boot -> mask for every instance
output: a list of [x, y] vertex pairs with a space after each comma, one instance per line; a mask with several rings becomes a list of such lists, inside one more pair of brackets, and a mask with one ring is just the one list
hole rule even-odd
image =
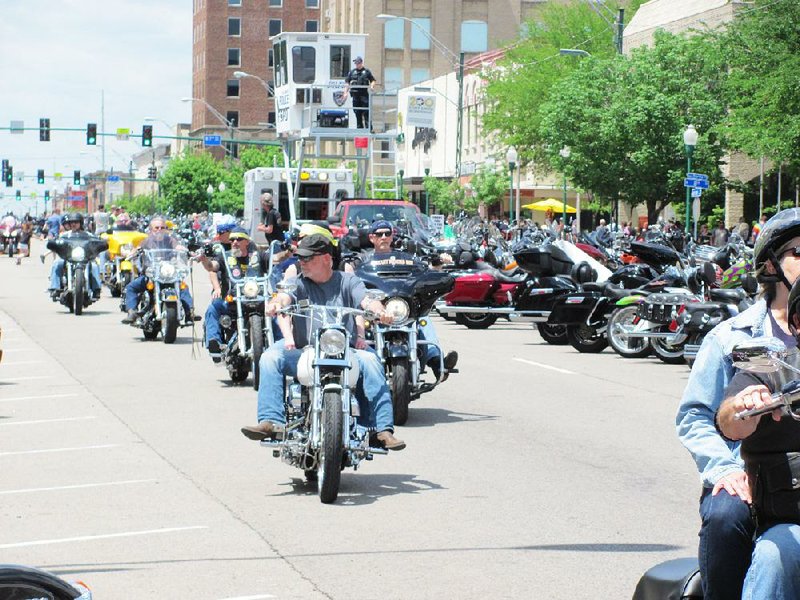
[[275, 437], [278, 434], [285, 432], [285, 427], [280, 424], [273, 423], [269, 421], [264, 421], [254, 426], [246, 426], [241, 428], [242, 434], [249, 439], [257, 441]]
[[129, 309], [127, 313], [126, 317], [122, 319], [122, 323], [127, 324], [131, 324], [135, 323], [138, 318], [138, 315], [134, 309]]
[[398, 438], [394, 437], [393, 432], [388, 430], [385, 430], [377, 433], [376, 437], [377, 441], [386, 449], [396, 451], [400, 451], [406, 447], [406, 443]]

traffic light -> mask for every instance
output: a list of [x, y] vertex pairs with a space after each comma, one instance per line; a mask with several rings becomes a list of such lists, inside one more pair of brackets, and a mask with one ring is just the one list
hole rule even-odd
[[152, 137], [153, 127], [150, 125], [144, 125], [142, 129], [142, 147], [152, 147]]
[[45, 182], [45, 177], [44, 170], [40, 168], [37, 172], [37, 183], [40, 184], [44, 184]]
[[16, 190], [16, 199], [17, 201], [21, 201], [21, 190], [17, 189], [19, 190]]
[[79, 170], [75, 170], [73, 174], [73, 184], [77, 186], [81, 186], [81, 173]]
[[49, 201], [50, 197], [50, 192], [49, 190], [45, 190], [44, 193], [44, 200], [45, 204]]
[[13, 185], [13, 167], [9, 164], [6, 169], [5, 176], [5, 183], [6, 187], [12, 187]]
[[1, 182], [5, 182], [6, 176], [6, 172], [9, 165], [9, 163], [8, 159], [2, 159], [2, 174], [0, 178]]
[[87, 145], [96, 145], [97, 141], [97, 125], [94, 123], [88, 123], [86, 131], [86, 141]]
[[148, 168], [148, 178], [152, 180], [156, 180], [157, 178], [157, 168], [154, 166], [152, 166]]
[[50, 118], [40, 118], [40, 126], [39, 124], [40, 132], [40, 141], [50, 141]]

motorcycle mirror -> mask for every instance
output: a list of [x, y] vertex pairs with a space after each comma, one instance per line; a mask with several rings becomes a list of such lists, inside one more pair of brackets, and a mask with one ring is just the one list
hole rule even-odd
[[288, 295], [292, 295], [296, 291], [297, 287], [297, 283], [291, 282], [282, 281], [277, 284], [277, 292], [284, 293]]
[[711, 262], [707, 262], [703, 264], [702, 271], [703, 280], [708, 286], [713, 285], [716, 281], [716, 271], [713, 264]]
[[384, 291], [377, 289], [368, 289], [366, 293], [366, 297], [371, 301], [382, 301], [388, 296]]
[[779, 339], [772, 337], [760, 337], [734, 346], [731, 355], [733, 366], [751, 373], [770, 373], [775, 372], [785, 364], [783, 360], [787, 352], [786, 346]]
[[742, 288], [750, 295], [754, 295], [758, 290], [758, 283], [756, 278], [751, 274], [747, 274], [744, 278], [742, 284]]

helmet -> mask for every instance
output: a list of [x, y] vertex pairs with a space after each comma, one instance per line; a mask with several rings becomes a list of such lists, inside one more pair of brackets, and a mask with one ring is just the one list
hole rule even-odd
[[83, 217], [81, 213], [75, 212], [77, 213], [69, 213], [64, 217], [63, 222], [64, 225], [67, 225], [71, 223], [76, 223], [83, 224]]
[[[757, 277], [759, 282], [776, 281], [783, 281], [790, 290], [791, 286], [786, 279], [780, 266], [777, 252], [781, 246], [794, 237], [800, 236], [800, 208], [791, 208], [778, 213], [768, 220], [759, 234], [754, 249], [754, 260]], [[775, 275], [767, 274], [765, 267], [767, 261], [771, 261], [776, 271]]]

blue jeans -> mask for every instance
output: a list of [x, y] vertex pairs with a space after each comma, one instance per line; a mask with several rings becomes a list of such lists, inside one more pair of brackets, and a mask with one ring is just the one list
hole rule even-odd
[[699, 565], [703, 582], [704, 600], [724, 600], [742, 597], [742, 589], [751, 559], [755, 526], [750, 514], [749, 506], [738, 497], [729, 495], [724, 489], [715, 496], [711, 495], [712, 488], [704, 488], [700, 500], [700, 512], [702, 523], [699, 536]]
[[[64, 272], [65, 261], [60, 258], [56, 258], [51, 267], [49, 290], [57, 290], [61, 289], [61, 278]], [[98, 265], [94, 261], [89, 264], [91, 265], [89, 281], [90, 288], [94, 291], [99, 291], [101, 288], [100, 284], [99, 269]]]
[[219, 322], [220, 318], [224, 315], [228, 315], [235, 319], [236, 315], [235, 305], [232, 303], [228, 303], [221, 299], [214, 299], [209, 305], [204, 316], [205, 330], [205, 345], [207, 349], [210, 340], [215, 340], [221, 343], [222, 341], [221, 330]]
[[[286, 420], [284, 404], [284, 376], [296, 377], [297, 365], [302, 349], [286, 350], [284, 339], [276, 342], [263, 353], [259, 362], [260, 378], [258, 393], [258, 422], [268, 421], [279, 424], [285, 424]], [[365, 424], [379, 431], [388, 430], [393, 432], [393, 413], [390, 392], [385, 378], [383, 365], [374, 350], [354, 350], [360, 369], [359, 381], [355, 392], [361, 406], [368, 405], [370, 418]]]
[[[146, 290], [147, 276], [139, 276], [131, 281], [125, 288], [125, 306], [126, 310], [136, 310], [139, 300], [139, 296]], [[193, 309], [193, 301], [188, 289], [181, 289], [179, 295], [185, 311], [188, 313]]]
[[427, 364], [431, 359], [438, 359], [441, 354], [441, 352], [438, 346], [439, 342], [438, 336], [430, 319], [426, 319], [426, 323], [423, 327], [421, 324], [418, 328], [418, 338], [436, 344], [436, 346], [425, 344], [424, 357], [423, 362]]
[[795, 600], [800, 597], [800, 524], [779, 524], [768, 529], [757, 538], [752, 556], [752, 562], [744, 583], [743, 600]]

